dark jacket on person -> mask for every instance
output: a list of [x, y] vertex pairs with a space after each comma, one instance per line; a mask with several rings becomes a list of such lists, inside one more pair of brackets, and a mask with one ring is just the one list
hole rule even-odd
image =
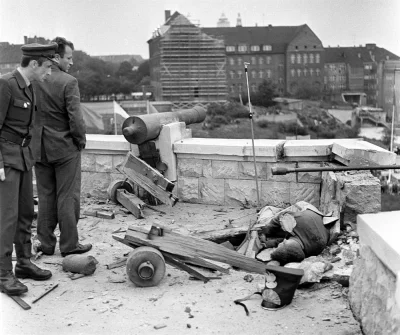
[[77, 79], [65, 72], [60, 70], [58, 66], [52, 65], [52, 74], [43, 82], [37, 82], [38, 106], [38, 112], [35, 124], [37, 126], [39, 139], [35, 144], [35, 157], [38, 161], [42, 161], [44, 153], [41, 151], [44, 147], [45, 155], [45, 159], [49, 162], [55, 161], [68, 156], [74, 152], [82, 150], [86, 144], [86, 128], [80, 106], [80, 95]]
[[304, 252], [307, 257], [319, 255], [327, 245], [329, 240], [329, 231], [323, 223], [323, 217], [311, 210], [308, 209], [300, 212], [292, 213], [296, 221], [296, 225], [293, 231], [298, 238], [300, 239], [304, 246]]
[[34, 135], [33, 132], [33, 127], [35, 115], [35, 101], [34, 95], [26, 83], [20, 72], [17, 69], [12, 72], [0, 77], [0, 168], [7, 166], [22, 171], [26, 171], [31, 169], [35, 162], [32, 150], [32, 142], [27, 146], [22, 146], [1, 137], [17, 136], [20, 139]]

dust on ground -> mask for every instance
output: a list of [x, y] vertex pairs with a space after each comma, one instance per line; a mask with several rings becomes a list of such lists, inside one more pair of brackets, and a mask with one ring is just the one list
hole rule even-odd
[[[63, 272], [61, 264], [63, 259], [57, 246], [55, 256], [41, 256], [36, 262], [40, 266], [52, 271], [53, 277], [47, 281], [21, 280], [30, 290], [21, 297], [33, 307], [26, 311], [4, 294], [0, 295], [0, 328], [2, 334], [170, 334], [299, 334], [350, 335], [361, 334], [360, 327], [351, 312], [347, 298], [348, 289], [334, 282], [314, 284], [311, 288], [297, 289], [292, 303], [282, 310], [270, 311], [261, 309], [261, 299], [258, 294], [245, 303], [251, 314], [247, 316], [242, 306], [235, 305], [233, 301], [256, 292], [258, 283], [263, 283], [262, 275], [252, 274], [254, 279], [251, 283], [244, 279], [246, 272], [231, 269], [229, 274], [223, 274], [220, 280], [211, 280], [207, 283], [191, 279], [189, 274], [168, 265], [165, 277], [157, 287], [138, 288], [127, 278], [125, 266], [109, 270], [106, 266], [126, 256], [133, 249], [112, 239], [112, 232], [125, 229], [130, 225], [144, 225], [149, 222], [163, 224], [183, 233], [212, 230], [245, 223], [255, 216], [255, 209], [179, 203], [172, 208], [166, 205], [156, 206], [167, 214], [162, 214], [146, 208], [144, 212], [146, 219], [137, 219], [121, 206], [87, 197], [82, 204], [82, 214], [85, 208], [113, 211], [117, 214], [112, 220], [88, 216], [78, 222], [81, 243], [93, 243], [93, 249], [87, 254], [94, 256], [99, 262], [95, 274], [71, 281], [69, 273]], [[58, 287], [33, 305], [32, 301], [58, 282]], [[204, 274], [214, 276], [206, 270], [198, 270]]]

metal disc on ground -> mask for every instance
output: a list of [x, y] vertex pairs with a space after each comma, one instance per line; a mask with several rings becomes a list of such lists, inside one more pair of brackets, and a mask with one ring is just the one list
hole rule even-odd
[[136, 285], [140, 287], [147, 287], [156, 286], [161, 281], [165, 274], [166, 267], [164, 258], [160, 251], [150, 247], [140, 247], [132, 251], [129, 256], [127, 262], [126, 268], [129, 279]]
[[116, 180], [111, 182], [107, 190], [107, 194], [109, 199], [112, 201], [116, 203], [118, 203], [116, 196], [117, 194], [117, 190], [120, 189], [124, 189], [128, 192], [130, 193], [134, 193], [133, 190], [133, 186], [131, 182], [130, 181]]

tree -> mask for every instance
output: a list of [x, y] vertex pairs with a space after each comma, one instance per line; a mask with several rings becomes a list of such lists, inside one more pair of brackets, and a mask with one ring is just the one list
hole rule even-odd
[[276, 86], [273, 82], [266, 80], [264, 80], [258, 87], [258, 91], [254, 94], [251, 95], [251, 103], [254, 105], [268, 107], [275, 105], [275, 102], [272, 100], [277, 96], [276, 91]]

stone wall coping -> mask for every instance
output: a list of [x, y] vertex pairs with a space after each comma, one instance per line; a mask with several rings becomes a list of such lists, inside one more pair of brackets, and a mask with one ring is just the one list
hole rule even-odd
[[[254, 139], [255, 152], [257, 157], [270, 157], [279, 158], [302, 157], [316, 157], [327, 158], [332, 152], [332, 148], [335, 143], [339, 144], [344, 147], [366, 149], [371, 149], [375, 148], [376, 151], [384, 150], [371, 144], [367, 145], [359, 144], [363, 139], [321, 139], [299, 140]], [[179, 154], [211, 155], [232, 156], [238, 156], [240, 157], [253, 155], [251, 139], [226, 139], [204, 138], [191, 138], [178, 141], [174, 143], [174, 153]]]
[[[389, 212], [385, 212], [357, 215], [357, 228], [360, 240], [360, 243], [364, 244], [370, 247], [381, 261], [392, 271], [396, 277], [400, 271], [400, 244], [399, 240], [400, 232], [400, 211], [393, 211]], [[397, 277], [397, 282], [399, 282], [400, 278]]]
[[131, 144], [127, 141], [123, 135], [115, 135], [93, 134], [86, 134], [86, 140], [87, 140], [85, 149], [90, 150], [103, 150], [118, 151], [122, 151], [126, 152], [131, 150]]
[[[252, 139], [237, 139], [203, 138], [189, 138], [178, 141], [174, 143], [174, 152], [177, 154], [183, 153], [187, 154], [206, 155], [215, 155], [240, 156], [240, 157], [253, 155], [252, 144]], [[277, 157], [278, 153], [278, 147], [284, 144], [285, 140], [263, 139], [258, 139], [254, 141], [255, 153], [257, 157], [269, 156], [272, 157]]]
[[298, 157], [305, 156], [309, 157], [318, 156], [326, 156], [330, 155], [332, 151], [332, 147], [335, 143], [339, 143], [343, 145], [349, 143], [349, 144], [359, 142], [359, 139], [311, 139], [307, 140], [289, 140], [284, 143], [284, 157]]

